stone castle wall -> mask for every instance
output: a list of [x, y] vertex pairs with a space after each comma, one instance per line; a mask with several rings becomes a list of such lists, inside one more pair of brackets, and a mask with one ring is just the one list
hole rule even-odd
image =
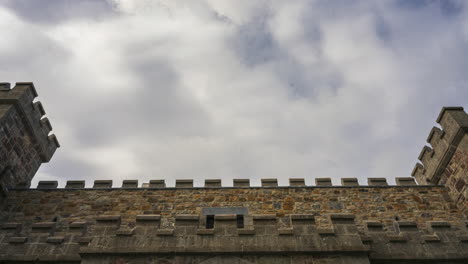
[[[152, 253], [155, 263], [167, 263], [168, 259], [181, 258], [188, 254], [202, 255], [197, 263], [202, 263], [214, 254], [220, 256], [246, 254], [253, 258], [268, 259], [263, 253], [286, 255], [279, 263], [290, 263], [292, 254], [300, 260], [325, 255], [348, 256], [351, 251], [366, 262], [342, 262], [347, 263], [369, 263], [368, 256], [375, 260], [393, 260], [468, 259], [468, 232], [466, 218], [451, 199], [446, 188], [442, 186], [360, 186], [356, 187], [338, 186], [293, 187], [169, 188], [57, 189], [52, 185], [51, 189], [36, 189], [12, 190], [2, 210], [8, 211], [9, 218], [5, 219], [0, 237], [0, 248], [8, 248], [5, 258], [16, 256], [21, 259], [28, 255], [48, 259], [59, 256], [63, 259], [87, 259], [92, 263], [99, 263], [103, 258], [126, 261], [127, 257], [120, 256]], [[212, 215], [214, 222], [212, 228], [206, 225]], [[324, 263], [334, 258], [324, 258]]]

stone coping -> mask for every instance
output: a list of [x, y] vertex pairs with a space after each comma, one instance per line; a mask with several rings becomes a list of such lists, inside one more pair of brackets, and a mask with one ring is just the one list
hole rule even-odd
[[309, 189], [319, 189], [342, 188], [346, 189], [367, 188], [409, 188], [427, 188], [425, 187], [434, 188], [436, 187], [441, 188], [445, 188], [445, 185], [378, 185], [370, 186], [368, 185], [350, 186], [334, 185], [336, 186], [243, 186], [235, 187], [231, 186], [219, 187], [147, 187], [129, 188], [125, 187], [99, 188], [94, 188], [90, 187], [82, 188], [65, 188], [43, 189], [29, 188], [31, 189], [21, 188], [10, 188], [7, 190], [14, 191], [49, 191], [53, 190], [78, 191], [82, 190], [91, 191], [99, 190], [100, 191], [127, 190], [178, 190], [191, 189], [189, 190], [198, 189], [298, 189], [302, 188]]

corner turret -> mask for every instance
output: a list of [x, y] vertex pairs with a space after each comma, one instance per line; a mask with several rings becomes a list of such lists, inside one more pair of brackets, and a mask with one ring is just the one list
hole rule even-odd
[[419, 184], [431, 184], [444, 185], [449, 189], [449, 193], [454, 202], [468, 215], [468, 115], [462, 107], [443, 107], [437, 119], [437, 123], [443, 128], [433, 127], [429, 134], [427, 141], [432, 147], [428, 146], [424, 146], [418, 158], [422, 162], [416, 164], [412, 174], [416, 179]]
[[0, 192], [4, 195], [6, 195], [8, 188], [20, 186], [29, 187], [32, 179], [41, 164], [50, 160], [59, 145], [56, 136], [50, 133], [52, 127], [48, 119], [44, 117], [45, 113], [43, 106], [40, 102], [32, 102], [38, 95], [32, 82], [18, 82], [12, 90], [9, 83], [0, 83], [0, 188]]

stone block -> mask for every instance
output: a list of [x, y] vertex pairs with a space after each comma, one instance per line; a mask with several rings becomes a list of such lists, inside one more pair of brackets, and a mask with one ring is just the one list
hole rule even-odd
[[50, 230], [54, 228], [56, 224], [55, 222], [39, 222], [37, 223], [33, 223], [32, 226], [31, 226], [33, 230]]
[[408, 241], [407, 237], [402, 235], [394, 234], [387, 234], [387, 238], [389, 242], [398, 243], [404, 243]]
[[293, 228], [279, 228], [278, 230], [278, 234], [281, 235], [293, 235]]
[[81, 237], [80, 239], [79, 237], [78, 243], [81, 245], [85, 245], [85, 246], [89, 244], [92, 240], [92, 237]]
[[95, 179], [93, 188], [98, 189], [107, 189], [112, 188], [112, 180], [96, 180]]
[[359, 183], [357, 178], [341, 178], [341, 182], [342, 186], [359, 186]]
[[253, 215], [252, 216], [253, 220], [259, 220], [257, 221], [268, 220], [276, 220], [276, 215], [272, 214], [255, 214]]
[[247, 235], [255, 235], [255, 229], [251, 228], [245, 228], [243, 229], [237, 229], [238, 233], [238, 235], [242, 236]]
[[214, 229], [197, 229], [197, 235], [214, 235]]
[[164, 188], [166, 187], [165, 180], [150, 180], [149, 184], [149, 188]]
[[289, 181], [289, 185], [295, 187], [299, 187], [306, 186], [305, 183], [305, 179], [303, 178], [290, 178]]
[[193, 180], [189, 179], [177, 179], [176, 182], [175, 187], [178, 188], [189, 188], [193, 187]]
[[237, 219], [237, 215], [233, 214], [221, 214], [219, 215], [215, 215], [215, 220], [222, 221], [230, 221], [235, 220]]
[[132, 236], [134, 233], [134, 229], [120, 229], [116, 231], [116, 236]]
[[442, 240], [436, 235], [422, 235], [421, 238], [426, 242], [439, 242]]
[[26, 243], [27, 239], [27, 237], [10, 237], [9, 239], [9, 243], [16, 244], [21, 244]]
[[146, 215], [137, 215], [136, 217], [136, 221], [160, 221], [161, 217], [161, 215], [157, 214], [150, 214]]
[[158, 229], [156, 234], [158, 235], [156, 236], [173, 236], [174, 234], [174, 229]]
[[63, 236], [51, 236], [53, 237], [48, 237], [47, 239], [47, 243], [58, 244], [63, 243], [65, 239]]
[[79, 229], [86, 228], [87, 224], [86, 222], [82, 221], [78, 221], [70, 223], [69, 228], [74, 229]]
[[205, 187], [220, 187], [222, 186], [221, 179], [206, 179], [205, 182]]
[[236, 187], [250, 187], [250, 180], [248, 179], [234, 179], [233, 182], [233, 186]]
[[322, 236], [334, 236], [335, 234], [335, 230], [332, 228], [317, 228], [317, 233]]
[[16, 230], [21, 228], [22, 226], [22, 224], [13, 222], [10, 222], [2, 224], [1, 228], [4, 229], [12, 229]]
[[388, 186], [387, 179], [385, 178], [368, 178], [368, 185], [371, 186]]
[[176, 221], [177, 220], [184, 221], [199, 221], [199, 215], [187, 214], [179, 214], [175, 216]]
[[122, 184], [122, 188], [138, 188], [138, 180], [123, 180]]
[[58, 185], [58, 182], [56, 181], [39, 181], [37, 188], [38, 189], [56, 189]]
[[404, 186], [412, 186], [416, 185], [415, 179], [411, 177], [395, 177], [397, 185]]
[[72, 181], [67, 181], [65, 188], [68, 189], [81, 189], [85, 188], [85, 181], [83, 180], [74, 181], [76, 180], [70, 180]]
[[120, 222], [121, 218], [121, 216], [119, 215], [104, 215], [100, 216], [97, 216], [96, 219], [97, 222]]
[[269, 178], [267, 179], [261, 179], [261, 183], [262, 187], [277, 187], [278, 185], [277, 179]]
[[316, 178], [315, 181], [316, 186], [332, 186], [332, 183], [331, 178]]

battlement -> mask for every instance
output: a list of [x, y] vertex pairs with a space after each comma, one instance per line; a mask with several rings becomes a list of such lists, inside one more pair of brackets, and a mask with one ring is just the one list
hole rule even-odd
[[43, 106], [39, 101], [34, 102], [34, 99], [38, 96], [33, 83], [25, 82], [18, 82], [12, 90], [9, 83], [0, 83], [0, 161], [0, 183], [4, 191], [9, 187], [22, 184], [22, 185], [29, 186], [31, 180], [41, 163], [49, 161], [57, 148], [60, 146], [55, 135], [50, 133], [53, 128], [45, 114]]
[[[277, 179], [269, 179], [261, 179], [261, 186], [251, 186], [249, 181], [244, 181], [244, 179], [234, 179], [232, 186], [222, 186], [221, 179], [211, 179], [205, 180], [204, 185], [198, 187], [193, 185], [193, 180], [191, 179], [175, 180], [175, 187], [167, 187], [165, 180], [151, 180], [147, 183], [142, 183], [140, 187], [138, 180], [123, 180], [121, 184], [115, 187], [112, 180], [95, 180], [93, 184], [92, 188], [85, 188], [86, 184], [85, 180], [71, 180], [66, 182], [65, 189], [130, 189], [145, 188], [149, 189], [170, 188], [279, 188], [290, 187], [294, 188], [309, 187], [325, 188], [330, 187], [343, 187], [347, 188], [364, 187], [394, 187], [395, 185], [389, 185], [386, 178], [368, 178], [368, 185], [360, 185], [357, 178], [341, 178], [341, 185], [333, 185], [330, 178], [316, 178], [316, 185], [306, 185], [304, 178], [293, 178], [289, 179], [289, 185], [285, 186], [279, 186]], [[396, 186], [413, 186], [417, 185], [413, 177], [396, 177]], [[57, 189], [59, 185], [58, 181], [39, 181], [36, 189]], [[16, 189], [28, 189], [21, 185], [16, 187]]]
[[433, 183], [437, 184], [441, 179], [443, 173], [446, 167], [453, 156], [458, 146], [465, 135], [468, 131], [468, 114], [465, 113], [463, 107], [444, 107], [441, 111], [436, 121], [441, 125], [442, 129], [435, 127], [432, 128], [426, 141], [433, 147], [428, 146], [424, 146], [418, 158], [422, 163], [418, 163], [413, 170], [412, 175], [415, 176], [420, 183]]
[[412, 172], [412, 176], [414, 176], [419, 184], [441, 184], [447, 186], [450, 190], [450, 194], [457, 203], [464, 208], [467, 208], [468, 190], [467, 186], [468, 178], [468, 115], [462, 107], [444, 107], [438, 116], [437, 121], [443, 129], [434, 126], [431, 130], [427, 139], [430, 146], [424, 146], [418, 158], [422, 162], [416, 164]]

